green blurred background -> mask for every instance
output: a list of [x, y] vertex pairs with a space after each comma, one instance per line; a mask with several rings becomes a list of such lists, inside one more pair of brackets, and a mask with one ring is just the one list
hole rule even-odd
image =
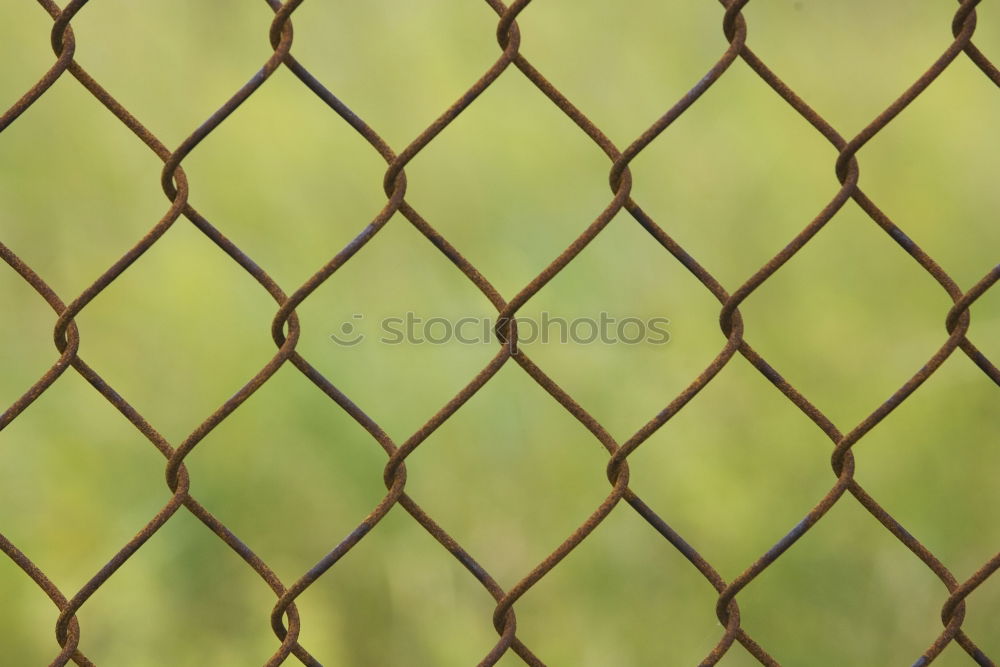
[[[850, 202], [817, 238], [743, 305], [747, 340], [846, 432], [902, 384], [943, 343], [949, 300], [939, 285]], [[713, 89], [633, 163], [635, 199], [731, 291], [787, 242], [836, 193], [835, 151], [740, 61]], [[607, 158], [513, 67], [408, 167], [408, 200], [509, 298], [554, 258], [609, 201]], [[602, 446], [517, 366], [510, 364], [409, 458], [408, 491], [506, 587], [515, 583], [583, 521], [608, 493]], [[274, 351], [268, 328], [276, 307], [264, 290], [184, 219], [80, 315], [81, 355], [175, 445], [268, 361]], [[193, 204], [290, 292], [358, 233], [384, 204], [379, 155], [283, 69], [185, 160]], [[732, 579], [790, 529], [831, 486], [830, 441], [742, 358], [735, 358], [704, 392], [631, 456], [632, 487], [727, 577]], [[288, 365], [188, 456], [194, 494], [290, 583], [354, 528], [382, 497], [383, 452], [364, 430]], [[0, 237], [69, 302], [151, 227], [169, 206], [158, 186], [160, 161], [68, 74], [0, 137]], [[0, 435], [0, 531], [21, 548], [70, 596], [168, 500], [161, 455], [78, 375], [68, 372]], [[937, 635], [946, 589], [924, 565], [849, 497], [739, 596], [745, 628], [784, 665], [910, 665]], [[668, 317], [669, 345], [532, 345], [533, 359], [623, 442], [705, 368], [723, 344], [716, 300], [629, 217], [621, 214], [575, 261], [522, 309], [521, 315]], [[582, 546], [516, 604], [519, 636], [551, 666], [695, 665], [721, 637], [711, 586], [624, 503]], [[471, 378], [496, 351], [491, 345], [334, 345], [328, 337], [352, 317], [492, 315], [487, 299], [399, 216], [299, 309], [304, 329], [298, 350], [401, 443]], [[300, 599], [304, 643], [326, 666], [422, 666], [474, 665], [495, 642], [490, 595], [399, 507]], [[84, 652], [102, 666], [260, 665], [278, 645], [267, 624], [274, 596], [246, 565], [198, 521], [181, 511], [80, 610]], [[958, 352], [936, 375], [857, 446], [858, 480], [962, 580], [1000, 548], [997, 387]], [[862, 187], [966, 289], [998, 261], [999, 94], [962, 56], [934, 85], [860, 153]], [[369, 0], [363, 3], [307, 1], [295, 15], [294, 53], [399, 151], [495, 61], [495, 14], [476, 0]], [[522, 52], [622, 147], [699, 80], [726, 47], [717, 3], [535, 1], [521, 14]], [[265, 62], [271, 12], [264, 2], [92, 0], [74, 21], [78, 60], [168, 146], [176, 146]], [[848, 137], [864, 126], [947, 48], [954, 2], [771, 0], [748, 6], [749, 43], [775, 71]], [[54, 362], [52, 310], [11, 270], [1, 270], [0, 403], [8, 406]], [[44, 665], [55, 655], [55, 607], [12, 562], [0, 560], [0, 640], [5, 666]], [[29, 0], [5, 0], [0, 8], [0, 95], [10, 105], [51, 65], [48, 15]], [[989, 655], [1000, 655], [1000, 577], [971, 596], [965, 628]], [[976, 304], [970, 338], [1000, 360], [1000, 291]], [[988, 53], [1000, 53], [1000, 12], [984, 6], [975, 40]], [[935, 664], [973, 664], [955, 645]], [[757, 664], [738, 646], [720, 664]]]

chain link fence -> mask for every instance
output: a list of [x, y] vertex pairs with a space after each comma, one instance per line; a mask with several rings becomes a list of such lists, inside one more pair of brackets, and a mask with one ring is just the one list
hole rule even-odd
[[[208, 527], [268, 585], [276, 598], [270, 617], [276, 645], [267, 667], [294, 661], [307, 665], [321, 664], [299, 640], [301, 623], [295, 600], [377, 527], [390, 510], [399, 505], [453, 556], [496, 602], [492, 621], [499, 639], [479, 664], [492, 666], [510, 651], [530, 666], [546, 664], [517, 634], [516, 602], [584, 541], [611, 512], [636, 512], [655, 531], [677, 549], [719, 594], [715, 611], [724, 631], [701, 665], [716, 665], [729, 651], [744, 650], [764, 666], [780, 663], [742, 627], [738, 594], [812, 529], [835, 504], [857, 502], [934, 573], [948, 591], [941, 608], [941, 630], [913, 665], [929, 665], [949, 645], [956, 642], [977, 665], [995, 665], [963, 629], [967, 598], [1000, 567], [1000, 553], [967, 578], [952, 572], [869, 494], [856, 479], [852, 448], [936, 372], [951, 354], [966, 354], [990, 381], [1000, 385], [1000, 370], [968, 337], [972, 305], [1000, 279], [1000, 265], [967, 289], [958, 285], [940, 265], [903, 232], [860, 187], [857, 153], [960, 58], [969, 58], [987, 79], [1000, 87], [1000, 71], [974, 44], [979, 0], [960, 1], [951, 26], [954, 39], [927, 70], [855, 136], [844, 136], [779, 78], [748, 46], [748, 25], [741, 12], [749, 0], [724, 0], [720, 26], [729, 45], [700, 81], [629, 145], [618, 146], [521, 54], [517, 18], [531, 0], [485, 0], [498, 17], [496, 32], [499, 55], [491, 67], [449, 108], [405, 147], [397, 151], [293, 56], [292, 16], [303, 0], [266, 0], [275, 14], [269, 31], [273, 52], [257, 73], [173, 151], [165, 145], [76, 61], [72, 21], [88, 0], [73, 0], [61, 8], [51, 0], [37, 0], [53, 19], [51, 40], [56, 62], [0, 119], [0, 132], [16, 121], [61, 77], [73, 77], [163, 162], [161, 184], [169, 209], [147, 234], [78, 295], [66, 301], [8, 247], [0, 243], [0, 256], [58, 315], [53, 335], [60, 356], [47, 372], [0, 415], [0, 428], [6, 427], [66, 372], [79, 374], [116, 409], [163, 455], [170, 500], [79, 591], [65, 591], [11, 541], [0, 535], [0, 548], [51, 600], [59, 612], [54, 632], [60, 648], [51, 665], [93, 665], [77, 614], [96, 591], [178, 513], [188, 512]], [[786, 246], [741, 285], [729, 291], [657, 223], [632, 196], [630, 163], [728, 72], [740, 59], [836, 149], [835, 173], [841, 185], [836, 194]], [[887, 400], [851, 429], [839, 428], [746, 342], [740, 305], [805, 246], [851, 200], [944, 289], [951, 301], [938, 351]], [[724, 343], [715, 358], [688, 386], [627, 440], [618, 441], [518, 346], [517, 314], [520, 308], [558, 274], [621, 212], [625, 212], [702, 284], [721, 305], [719, 320]], [[610, 194], [606, 207], [561, 254], [515, 294], [505, 296], [407, 200], [406, 165], [507, 71], [531, 82], [608, 157]], [[301, 332], [295, 309], [371, 241], [399, 213], [468, 279], [497, 310], [497, 353], [475, 377], [407, 440], [398, 443], [295, 349]], [[503, 586], [406, 492], [406, 458], [507, 364], [519, 366], [601, 442], [608, 454], [606, 499], [551, 554], [513, 585]], [[191, 203], [183, 160], [281, 68], [287, 68], [385, 160], [385, 206], [362, 231], [303, 284], [289, 293], [205, 218]], [[178, 444], [171, 444], [79, 354], [80, 336], [75, 320], [82, 310], [182, 219], [191, 223], [273, 297], [277, 310], [270, 329], [277, 352], [257, 374]], [[739, 354], [826, 434], [832, 444], [830, 488], [801, 521], [737, 577], [729, 581], [629, 487], [629, 456], [691, 401]], [[284, 581], [238, 537], [197, 500], [185, 461], [199, 443], [286, 364], [295, 368], [363, 427], [385, 452], [385, 497], [343, 540], [295, 581]]]

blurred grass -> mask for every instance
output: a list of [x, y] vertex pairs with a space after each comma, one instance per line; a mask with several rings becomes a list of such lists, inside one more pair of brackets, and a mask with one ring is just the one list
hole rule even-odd
[[[939, 287], [851, 202], [816, 239], [743, 305], [748, 341], [845, 431], [896, 389], [943, 343], [948, 299]], [[635, 199], [731, 291], [784, 245], [834, 195], [834, 150], [739, 61], [713, 89], [633, 163]], [[574, 238], [608, 202], [607, 159], [513, 68], [408, 166], [408, 199], [507, 296], [514, 294]], [[604, 449], [519, 369], [510, 364], [408, 459], [408, 491], [506, 586], [510, 586], [554, 548], [607, 495]], [[270, 359], [273, 300], [183, 219], [79, 316], [82, 356], [175, 444]], [[283, 69], [185, 160], [193, 204], [290, 292], [355, 235], [383, 205], [381, 158]], [[632, 487], [728, 578], [733, 578], [795, 524], [831, 485], [828, 439], [739, 357], [693, 402], [632, 456]], [[381, 499], [384, 456], [372, 439], [291, 367], [285, 367], [188, 457], [195, 495], [290, 583], [339, 541]], [[68, 302], [134, 242], [165, 212], [157, 159], [67, 75], [0, 137], [0, 233]], [[70, 371], [0, 435], [0, 529], [71, 595], [167, 501], [162, 458], [107, 402]], [[938, 633], [945, 587], [849, 497], [739, 596], [745, 628], [785, 665], [909, 665]], [[622, 441], [696, 377], [722, 346], [715, 299], [626, 216], [620, 216], [521, 313], [669, 317], [669, 346], [533, 345], [530, 356]], [[573, 554], [517, 603], [519, 636], [550, 664], [589, 667], [695, 664], [720, 638], [712, 589], [680, 555], [623, 505]], [[398, 440], [403, 441], [477, 372], [494, 352], [493, 346], [334, 346], [327, 336], [353, 315], [489, 316], [489, 303], [400, 216], [299, 309], [304, 328], [299, 350]], [[399, 508], [300, 599], [304, 644], [327, 665], [473, 665], [494, 643], [489, 595]], [[197, 521], [181, 512], [109, 581], [80, 611], [84, 650], [101, 665], [249, 665], [262, 663], [277, 645], [267, 625], [273, 595], [241, 561]], [[997, 388], [958, 353], [927, 384], [857, 446], [858, 480], [962, 579], [997, 550]], [[963, 57], [861, 153], [862, 188], [966, 288], [997, 262], [1000, 153], [994, 136], [1000, 96]], [[295, 54], [399, 151], [496, 59], [495, 16], [483, 2], [371, 0], [364, 3], [307, 3], [295, 14]], [[621, 146], [628, 143], [704, 74], [725, 47], [716, 3], [577, 3], [548, 0], [531, 4], [519, 18], [525, 55]], [[249, 77], [269, 55], [266, 3], [94, 0], [74, 19], [78, 61], [169, 146], [175, 146]], [[927, 67], [948, 44], [953, 3], [773, 1], [748, 6], [749, 43], [768, 64], [846, 136], [858, 131]], [[0, 271], [1, 404], [13, 402], [54, 360], [51, 311], [12, 271]], [[43, 665], [55, 655], [53, 606], [11, 562], [0, 562], [0, 642], [8, 665]], [[51, 65], [48, 15], [26, 0], [0, 9], [0, 93], [11, 104]], [[1000, 583], [988, 582], [970, 600], [966, 628], [988, 654], [1000, 654]], [[977, 303], [971, 335], [987, 354], [1000, 357], [1000, 294]], [[989, 54], [1000, 49], [1000, 14], [982, 7], [975, 41]], [[970, 660], [952, 646], [935, 664], [966, 665]], [[753, 664], [736, 648], [721, 663], [728, 667]]]

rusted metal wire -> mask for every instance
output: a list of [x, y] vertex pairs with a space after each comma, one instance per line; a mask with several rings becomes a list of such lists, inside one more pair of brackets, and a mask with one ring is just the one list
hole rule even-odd
[[[493, 665], [510, 650], [531, 666], [545, 665], [517, 636], [515, 604], [624, 501], [686, 558], [719, 594], [715, 612], [725, 631], [701, 665], [714, 665], [737, 643], [764, 666], [779, 663], [741, 627], [738, 594], [820, 521], [832, 506], [850, 494], [939, 578], [949, 593], [941, 609], [942, 630], [913, 665], [928, 665], [954, 641], [979, 665], [995, 665], [963, 630], [967, 597], [1000, 567], [1000, 552], [963, 582], [856, 482], [852, 447], [927, 380], [954, 351], [961, 350], [998, 386], [1000, 371], [969, 339], [970, 307], [1000, 279], [1000, 265], [965, 291], [860, 189], [857, 153], [964, 53], [992, 83], [1000, 86], [1000, 71], [972, 42], [979, 0], [961, 0], [952, 23], [953, 41], [921, 76], [855, 136], [847, 139], [793, 91], [748, 47], [748, 26], [741, 12], [750, 0], [723, 0], [722, 29], [729, 46], [702, 79], [633, 142], [622, 150], [520, 53], [521, 35], [516, 19], [531, 0], [485, 0], [499, 18], [496, 36], [501, 55], [459, 99], [398, 153], [292, 56], [292, 14], [304, 0], [265, 0], [275, 14], [269, 32], [273, 53], [255, 75], [172, 152], [74, 60], [75, 42], [71, 22], [88, 0], [72, 0], [62, 9], [51, 0], [37, 0], [53, 19], [51, 42], [57, 61], [0, 119], [0, 132], [22, 115], [63, 75], [70, 74], [163, 161], [161, 184], [170, 206], [146, 235], [68, 304], [10, 249], [0, 243], [0, 255], [58, 314], [53, 338], [60, 356], [48, 371], [0, 416], [2, 430], [70, 368], [84, 378], [148, 439], [166, 460], [165, 476], [170, 498], [138, 534], [122, 547], [81, 589], [68, 597], [16, 546], [0, 534], [0, 549], [37, 584], [59, 609], [55, 630], [60, 649], [50, 665], [93, 665], [83, 652], [77, 612], [114, 573], [182, 508], [194, 515], [245, 561], [277, 596], [270, 616], [278, 647], [265, 665], [273, 667], [293, 656], [304, 665], [321, 665], [298, 641], [301, 624], [295, 600], [370, 532], [394, 506], [400, 505], [474, 576], [497, 603], [492, 619], [499, 639], [479, 665]], [[883, 404], [852, 428], [842, 430], [785, 379], [747, 342], [739, 306], [812, 239], [848, 201], [852, 200], [946, 291], [953, 304], [945, 319], [945, 337], [938, 351]], [[724, 343], [714, 360], [684, 390], [626, 441], [620, 443], [517, 345], [516, 313], [569, 263], [623, 210], [706, 287], [721, 304], [720, 322]], [[840, 185], [835, 195], [778, 253], [731, 293], [649, 216], [632, 196], [630, 162], [723, 77], [739, 58], [836, 149], [835, 172]], [[508, 300], [406, 200], [406, 166], [512, 65], [591, 139], [610, 160], [610, 200], [604, 209], [556, 259]], [[371, 240], [399, 212], [471, 281], [497, 310], [499, 350], [486, 366], [456, 395], [409, 438], [399, 444], [296, 350], [300, 329], [294, 310]], [[608, 452], [609, 494], [587, 519], [525, 577], [505, 589], [407, 493], [405, 460], [509, 361], [518, 365], [589, 431]], [[182, 162], [194, 149], [283, 65], [366, 140], [388, 165], [384, 176], [385, 205], [352, 241], [290, 295], [192, 206]], [[80, 356], [76, 316], [153, 245], [183, 216], [259, 283], [278, 304], [271, 331], [278, 351], [262, 369], [179, 444], [172, 445]], [[704, 557], [629, 487], [628, 457], [697, 395], [739, 353], [831, 439], [834, 483], [802, 520], [732, 581], [726, 581]], [[291, 364], [370, 433], [388, 457], [383, 475], [387, 494], [341, 542], [296, 581], [286, 584], [254, 552], [194, 498], [185, 461], [199, 442], [285, 364]]]

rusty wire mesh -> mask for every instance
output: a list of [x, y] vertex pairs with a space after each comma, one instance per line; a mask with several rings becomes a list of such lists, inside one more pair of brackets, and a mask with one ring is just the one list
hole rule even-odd
[[[973, 44], [978, 0], [960, 1], [951, 26], [954, 40], [910, 87], [854, 137], [844, 137], [779, 78], [747, 45], [747, 25], [741, 12], [749, 0], [723, 0], [722, 29], [729, 45], [702, 79], [626, 148], [617, 146], [518, 51], [521, 37], [516, 19], [530, 1], [485, 0], [499, 18], [496, 37], [501, 53], [493, 65], [444, 113], [398, 153], [292, 56], [292, 15], [303, 0], [266, 0], [275, 14], [269, 31], [273, 53], [260, 70], [174, 151], [167, 147], [74, 60], [75, 42], [71, 22], [88, 0], [72, 0], [62, 9], [52, 0], [37, 0], [53, 19], [51, 42], [57, 61], [0, 119], [0, 131], [12, 124], [68, 72], [163, 161], [161, 184], [170, 208], [144, 237], [77, 296], [67, 302], [9, 248], [0, 243], [0, 255], [58, 314], [54, 334], [59, 359], [0, 416], [0, 428], [6, 427], [69, 369], [79, 374], [133, 424], [166, 459], [165, 475], [171, 498], [79, 591], [65, 593], [11, 541], [0, 535], [0, 549], [30, 577], [59, 610], [55, 630], [60, 650], [51, 665], [90, 665], [77, 612], [101, 586], [179, 511], [190, 512], [240, 556], [272, 590], [277, 599], [270, 616], [277, 646], [267, 666], [280, 665], [291, 657], [306, 665], [320, 664], [299, 641], [300, 618], [294, 601], [372, 530], [397, 504], [434, 537], [497, 601], [492, 621], [499, 638], [480, 665], [493, 665], [510, 650], [531, 666], [546, 663], [518, 638], [514, 605], [624, 501], [694, 566], [718, 593], [716, 613], [725, 631], [701, 664], [714, 665], [737, 644], [764, 665], [779, 663], [741, 627], [737, 595], [849, 494], [931, 570], [949, 591], [941, 610], [942, 629], [914, 664], [927, 666], [954, 641], [979, 665], [995, 665], [963, 630], [967, 597], [1000, 567], [1000, 553], [962, 580], [914, 537], [856, 482], [852, 447], [927, 380], [956, 350], [968, 356], [992, 382], [1000, 384], [1000, 371], [968, 338], [971, 305], [1000, 279], [1000, 265], [964, 290], [860, 189], [857, 152], [934, 82], [956, 58], [969, 58], [993, 84], [1000, 85], [1000, 70]], [[851, 429], [839, 428], [760, 356], [746, 340], [739, 305], [800, 250], [851, 199], [946, 291], [953, 303], [945, 318], [946, 337], [935, 354], [885, 402]], [[729, 292], [631, 198], [630, 162], [712, 87], [739, 58], [837, 150], [835, 171], [841, 185], [835, 196], [785, 247], [742, 284]], [[569, 263], [624, 209], [721, 303], [720, 323], [725, 343], [711, 364], [663, 409], [623, 443], [618, 441], [517, 346], [516, 313]], [[607, 206], [563, 252], [517, 293], [506, 298], [406, 200], [406, 165], [513, 65], [603, 151], [610, 163], [611, 198]], [[300, 332], [295, 309], [369, 242], [399, 212], [463, 273], [497, 310], [499, 349], [489, 363], [456, 395], [411, 436], [399, 444], [296, 350]], [[519, 366], [595, 436], [608, 453], [607, 478], [611, 489], [601, 505], [552, 553], [514, 585], [504, 588], [406, 492], [406, 458], [510, 361]], [[85, 307], [149, 249], [181, 218], [187, 219], [262, 286], [278, 305], [270, 332], [278, 351], [258, 373], [179, 444], [172, 445], [78, 354], [80, 338], [75, 319]], [[182, 163], [192, 150], [283, 66], [369, 143], [385, 161], [385, 206], [361, 232], [301, 286], [288, 293], [192, 206]], [[833, 485], [798, 524], [730, 582], [629, 487], [628, 456], [691, 401], [735, 355], [742, 355], [832, 441]], [[253, 394], [284, 364], [291, 364], [370, 433], [389, 458], [384, 470], [385, 496], [351, 533], [294, 582], [281, 581], [271, 568], [194, 497], [185, 461], [199, 442]]]

